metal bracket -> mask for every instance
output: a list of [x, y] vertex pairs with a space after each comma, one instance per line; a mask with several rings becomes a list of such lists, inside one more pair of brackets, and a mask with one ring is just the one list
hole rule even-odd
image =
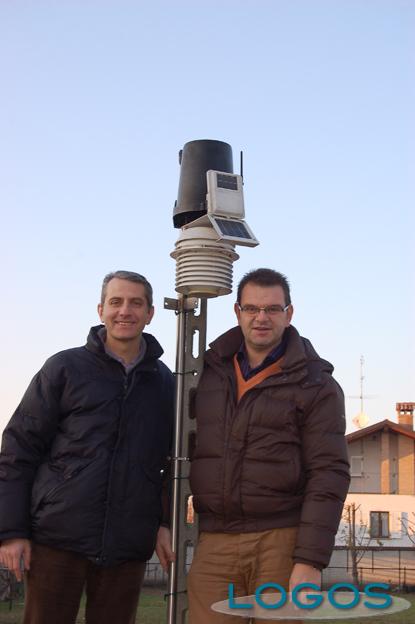
[[199, 299], [194, 297], [185, 297], [177, 299], [170, 298], [164, 297], [164, 308], [169, 310], [173, 310], [178, 313], [184, 311], [194, 310], [198, 308], [199, 304]]

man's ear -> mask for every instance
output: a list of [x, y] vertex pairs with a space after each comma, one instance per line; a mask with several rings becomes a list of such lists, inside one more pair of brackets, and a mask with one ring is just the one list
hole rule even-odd
[[240, 311], [239, 304], [236, 302], [234, 305], [234, 309], [238, 322], [239, 325], [240, 323], [240, 316], [241, 312]]
[[291, 303], [287, 311], [287, 328], [290, 324], [293, 316], [294, 309], [292, 305]]
[[146, 322], [146, 325], [148, 325], [150, 324], [155, 312], [154, 306], [151, 306], [150, 310], [149, 308], [148, 318]]
[[97, 306], [97, 310], [99, 317], [102, 323], [102, 315], [103, 307], [101, 303], [100, 302]]

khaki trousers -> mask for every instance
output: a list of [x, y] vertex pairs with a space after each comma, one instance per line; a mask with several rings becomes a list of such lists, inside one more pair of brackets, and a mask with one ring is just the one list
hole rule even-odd
[[77, 554], [32, 543], [32, 553], [30, 570], [26, 574], [24, 624], [74, 624], [79, 608], [82, 592], [86, 592], [86, 609], [85, 620], [87, 624], [132, 624], [135, 620], [136, 612], [140, 590], [145, 570], [145, 562], [133, 561], [105, 568], [94, 564], [85, 557]]
[[[201, 532], [188, 578], [189, 624], [241, 624], [247, 620], [237, 616], [216, 613], [209, 608], [215, 602], [228, 599], [228, 583], [234, 583], [234, 598], [254, 594], [259, 585], [272, 582], [280, 585], [288, 591], [289, 580], [293, 566], [292, 555], [296, 543], [297, 527], [288, 527], [259, 532], [231, 534]], [[258, 624], [262, 624], [263, 620], [253, 620]]]

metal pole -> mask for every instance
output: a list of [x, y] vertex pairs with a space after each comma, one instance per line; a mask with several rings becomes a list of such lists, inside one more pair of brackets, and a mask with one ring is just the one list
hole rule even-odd
[[[206, 345], [206, 328], [207, 306], [206, 299], [200, 299], [200, 312], [196, 316], [195, 309], [199, 300], [185, 296], [180, 296], [179, 300], [165, 299], [165, 308], [174, 309], [178, 315], [176, 367], [176, 401], [174, 447], [172, 461], [172, 509], [171, 522], [172, 544], [177, 560], [170, 566], [168, 586], [168, 601], [167, 620], [168, 624], [184, 624], [187, 609], [186, 579], [189, 550], [196, 545], [198, 532], [197, 523], [189, 524], [186, 520], [190, 490], [188, 479], [190, 466], [191, 440], [195, 433], [195, 423], [190, 416], [190, 392], [197, 386], [203, 365], [203, 358]], [[196, 332], [198, 336], [197, 354], [193, 354], [194, 340]]]
[[[180, 462], [178, 458], [181, 456], [181, 427], [183, 398], [184, 376], [184, 364], [185, 354], [184, 343], [186, 315], [182, 311], [178, 310], [177, 334], [176, 357], [176, 395], [175, 420], [174, 445], [172, 463], [172, 503], [171, 526], [172, 548], [176, 555], [176, 562], [170, 565], [168, 585], [168, 612], [167, 623], [172, 624], [175, 622], [175, 609], [177, 580], [178, 550], [177, 545], [178, 535], [177, 524], [179, 517], [179, 494]], [[183, 302], [183, 298], [177, 302]]]

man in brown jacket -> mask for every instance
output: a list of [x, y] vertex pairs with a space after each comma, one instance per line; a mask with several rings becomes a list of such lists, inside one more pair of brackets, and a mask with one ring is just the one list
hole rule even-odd
[[230, 582], [234, 585], [235, 597], [254, 594], [257, 587], [264, 583], [277, 583], [290, 591], [302, 582], [321, 584], [321, 569], [328, 565], [350, 480], [345, 437], [344, 393], [332, 376], [333, 366], [319, 357], [309, 341], [301, 337], [291, 323], [293, 312], [288, 281], [284, 275], [270, 269], [259, 269], [246, 274], [239, 284], [235, 306], [238, 325], [215, 340], [206, 354], [204, 369], [196, 394], [194, 406], [197, 423], [197, 442], [190, 475], [195, 510], [199, 515], [200, 537], [188, 579], [189, 624], [228, 624], [241, 618], [212, 612], [210, 604], [227, 598]]

